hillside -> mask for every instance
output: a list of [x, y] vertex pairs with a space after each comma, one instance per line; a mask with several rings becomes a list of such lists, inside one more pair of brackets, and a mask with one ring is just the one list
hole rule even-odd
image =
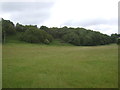
[[65, 26], [65, 27], [60, 28], [54, 27], [49, 28], [45, 26], [40, 26], [42, 27], [38, 28], [37, 25], [24, 25], [17, 23], [15, 26], [14, 23], [9, 20], [6, 20], [2, 19], [2, 39], [3, 43], [6, 43], [8, 38], [10, 42], [10, 39], [9, 39], [11, 36], [11, 41], [15, 39], [18, 41], [22, 41], [30, 43], [49, 44], [48, 45], [52, 43], [53, 41], [55, 42], [57, 40], [61, 42], [78, 46], [91, 46], [104, 45], [113, 43], [117, 43], [118, 42], [118, 38], [120, 35], [118, 34], [111, 34], [111, 36], [96, 31], [90, 30], [88, 30], [84, 28], [75, 28], [69, 27], [69, 28]]

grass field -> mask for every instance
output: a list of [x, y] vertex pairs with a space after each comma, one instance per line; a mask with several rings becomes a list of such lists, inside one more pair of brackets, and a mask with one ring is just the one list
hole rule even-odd
[[63, 46], [45, 45], [21, 43], [22, 44], [13, 43], [3, 44], [3, 88], [113, 88], [118, 87], [118, 58], [117, 45], [113, 44], [114, 45], [96, 46]]

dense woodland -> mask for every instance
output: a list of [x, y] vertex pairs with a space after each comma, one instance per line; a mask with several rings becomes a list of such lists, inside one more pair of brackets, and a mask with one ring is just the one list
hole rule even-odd
[[62, 40], [64, 44], [65, 43], [68, 43], [79, 46], [89, 46], [104, 45], [112, 43], [119, 43], [120, 39], [118, 39], [120, 36], [120, 34], [111, 34], [111, 36], [104, 34], [101, 33], [97, 31], [89, 30], [88, 30], [84, 28], [75, 28], [69, 27], [69, 28], [65, 26], [60, 28], [54, 27], [49, 28], [46, 26], [42, 26], [39, 28], [38, 29], [37, 25], [24, 25], [17, 23], [15, 26], [14, 23], [9, 20], [7, 20], [1, 19], [2, 23], [2, 42], [5, 43], [6, 36], [7, 37], [13, 35], [15, 35], [19, 37], [19, 40], [31, 43], [39, 43], [50, 44], [53, 40], [58, 39]]

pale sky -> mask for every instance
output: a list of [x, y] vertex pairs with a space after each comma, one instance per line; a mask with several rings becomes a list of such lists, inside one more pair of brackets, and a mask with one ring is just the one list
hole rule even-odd
[[118, 33], [118, 1], [120, 0], [1, 0], [0, 3], [1, 8], [0, 9], [0, 17], [10, 20], [14, 23], [16, 24], [17, 22], [22, 24], [24, 25], [28, 24], [27, 25], [31, 24], [36, 25], [39, 27], [42, 25], [44, 25], [48, 27], [61, 27], [65, 26], [72, 27], [82, 27], [87, 29], [91, 29], [95, 31], [99, 31], [102, 33], [110, 35], [110, 34], [114, 33]]

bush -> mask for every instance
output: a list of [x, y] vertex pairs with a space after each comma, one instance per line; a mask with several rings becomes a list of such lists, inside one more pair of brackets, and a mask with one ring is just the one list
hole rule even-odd
[[117, 44], [120, 45], [120, 38], [117, 39]]
[[49, 44], [50, 43], [48, 39], [45, 39], [44, 42], [45, 44]]
[[19, 35], [20, 40], [21, 40], [32, 43], [41, 43], [50, 44], [48, 43], [52, 42], [52, 40], [53, 40], [51, 35], [50, 35], [46, 32], [42, 30], [40, 30], [36, 28], [31, 28], [30, 30], [30, 28], [23, 33], [21, 33], [20, 37]]
[[63, 40], [69, 43], [76, 45], [80, 45], [80, 41], [78, 35], [73, 32], [71, 33], [66, 34], [63, 36]]
[[2, 19], [2, 27], [3, 35], [5, 32], [5, 35], [12, 35], [16, 33], [15, 27], [13, 23], [14, 22], [9, 21], [11, 20], [6, 20]]

